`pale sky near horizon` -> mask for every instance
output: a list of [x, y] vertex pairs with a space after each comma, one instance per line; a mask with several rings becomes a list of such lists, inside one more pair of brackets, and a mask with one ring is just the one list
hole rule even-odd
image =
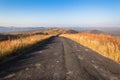
[[38, 26], [62, 26], [60, 27], [67, 26], [87, 26], [87, 27], [91, 26], [95, 27], [100, 26], [114, 27], [115, 26], [120, 27], [120, 0], [0, 0], [0, 26]]

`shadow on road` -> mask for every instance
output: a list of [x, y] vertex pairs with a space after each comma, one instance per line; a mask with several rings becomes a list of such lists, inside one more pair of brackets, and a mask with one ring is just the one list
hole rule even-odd
[[[11, 73], [15, 73], [19, 71], [24, 69], [30, 65], [32, 65], [32, 64], [34, 60], [33, 61], [31, 60], [31, 63], [27, 63], [27, 59], [28, 61], [31, 57], [31, 59], [36, 57], [38, 56], [37, 53], [39, 51], [47, 49], [45, 46], [49, 44], [53, 43], [55, 42], [51, 42], [57, 37], [53, 37], [51, 38], [46, 41], [42, 43], [41, 43], [35, 47], [31, 50], [28, 50], [28, 51], [24, 53], [24, 51], [22, 55], [18, 56], [15, 58], [2, 64], [0, 64], [0, 77], [4, 77], [6, 75]], [[40, 56], [39, 59], [44, 57], [41, 55], [40, 54], [41, 58]]]

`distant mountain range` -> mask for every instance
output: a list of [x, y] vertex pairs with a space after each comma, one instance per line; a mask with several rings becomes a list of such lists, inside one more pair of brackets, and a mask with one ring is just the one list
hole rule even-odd
[[6, 27], [0, 26], [0, 33], [11, 32], [21, 31], [32, 30], [43, 30], [47, 28], [43, 27]]
[[98, 34], [102, 33], [107, 34], [108, 34], [116, 36], [120, 36], [120, 27], [69, 27], [69, 29], [75, 30], [81, 32], [86, 32]]
[[[67, 29], [74, 30], [75, 33], [75, 31], [82, 32], [88, 32], [98, 34], [102, 33], [106, 34], [110, 34], [118, 36], [120, 36], [120, 27], [62, 27]], [[13, 32], [23, 31], [36, 30], [43, 30], [51, 28], [59, 28], [57, 27], [12, 27], [14, 26], [8, 27], [0, 26], [0, 33]], [[72, 32], [74, 31], [70, 31]]]

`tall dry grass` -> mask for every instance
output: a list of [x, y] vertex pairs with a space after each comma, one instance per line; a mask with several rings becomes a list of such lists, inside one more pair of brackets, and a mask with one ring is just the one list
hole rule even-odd
[[102, 34], [98, 34], [86, 33], [80, 33], [78, 34], [66, 34], [60, 35], [68, 38], [69, 38], [77, 42], [78, 42], [83, 45], [92, 49], [96, 51], [102, 55], [111, 59], [119, 63], [120, 63], [120, 38], [109, 35]]
[[53, 35], [34, 35], [32, 36], [26, 37], [14, 40], [9, 40], [0, 42], [0, 58], [4, 57], [5, 56], [9, 55], [13, 53], [18, 53], [23, 50], [30, 47], [35, 44], [46, 39], [51, 37]]

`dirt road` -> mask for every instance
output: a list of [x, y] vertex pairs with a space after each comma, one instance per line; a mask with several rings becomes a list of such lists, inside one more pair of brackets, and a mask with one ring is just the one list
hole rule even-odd
[[41, 45], [35, 49], [26, 53], [27, 54], [22, 55], [17, 58], [12, 60], [7, 63], [0, 65], [0, 80], [120, 80], [120, 65], [111, 60], [104, 57], [93, 51], [88, 48], [84, 47], [81, 45], [75, 42], [65, 38], [59, 37], [55, 37], [48, 40], [48, 42], [46, 44], [41, 46]]

